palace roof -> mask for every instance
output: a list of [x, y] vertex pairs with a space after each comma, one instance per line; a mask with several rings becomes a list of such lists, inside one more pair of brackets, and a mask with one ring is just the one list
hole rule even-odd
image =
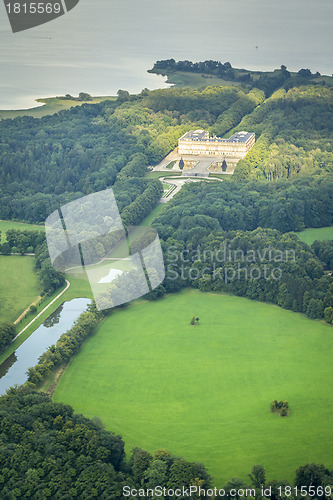
[[190, 131], [184, 134], [181, 138], [181, 140], [186, 140], [202, 142], [219, 142], [246, 143], [255, 133], [243, 131], [237, 132], [227, 139], [222, 138], [214, 136], [215, 137], [209, 137], [209, 132], [202, 130], [196, 130], [194, 131]]

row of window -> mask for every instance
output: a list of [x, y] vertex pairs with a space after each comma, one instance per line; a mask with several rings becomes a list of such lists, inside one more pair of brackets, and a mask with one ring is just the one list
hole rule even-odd
[[245, 155], [247, 151], [199, 151], [187, 150], [179, 149], [178, 152], [179, 154], [188, 155], [197, 155], [201, 154], [208, 155], [218, 155], [231, 156], [235, 156], [239, 157]]

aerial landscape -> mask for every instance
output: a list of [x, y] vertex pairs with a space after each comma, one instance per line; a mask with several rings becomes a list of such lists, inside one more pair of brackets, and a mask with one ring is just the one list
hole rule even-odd
[[[190, 13], [191, 28], [174, 19], [175, 2], [157, 7], [150, 1], [140, 10], [132, 0], [115, 4], [112, 14], [106, 0], [100, 0], [101, 13], [86, 2], [66, 2], [66, 9], [44, 6], [49, 17], [16, 21], [10, 8], [24, 9], [20, 3], [7, 4], [0, 25], [3, 48], [0, 57], [4, 70], [0, 89], [0, 499], [83, 499], [162, 498], [333, 499], [333, 164], [333, 70], [329, 60], [333, 29], [332, 6], [323, 0], [319, 12], [309, 0], [303, 16], [298, 20], [296, 4], [284, 18], [274, 1], [265, 13], [263, 0], [253, 3], [253, 12], [245, 0], [236, 6], [240, 22], [221, 23], [228, 1], [208, 0], [217, 17], [212, 19], [186, 0], [177, 14]], [[152, 14], [152, 33], [147, 32], [147, 12]], [[256, 35], [246, 20], [253, 19]], [[112, 28], [107, 32], [106, 11]], [[63, 52], [72, 35], [72, 47]], [[96, 28], [88, 24], [95, 15]]]

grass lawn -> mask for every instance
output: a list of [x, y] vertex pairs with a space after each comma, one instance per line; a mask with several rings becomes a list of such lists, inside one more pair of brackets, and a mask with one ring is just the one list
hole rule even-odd
[[176, 164], [176, 160], [171, 161], [168, 165], [167, 164], [165, 168], [171, 170], [174, 166]]
[[171, 176], [174, 177], [181, 176], [181, 172], [173, 171], [155, 171], [147, 174], [147, 178], [150, 179], [154, 179], [158, 178]]
[[40, 118], [46, 115], [51, 115], [65, 109], [68, 109], [75, 106], [80, 106], [83, 104], [93, 104], [101, 102], [105, 100], [114, 100], [117, 98], [113, 96], [104, 96], [100, 97], [93, 97], [91, 101], [80, 101], [63, 99], [60, 97], [56, 97], [44, 98], [36, 99], [37, 102], [45, 104], [43, 106], [39, 106], [34, 108], [19, 110], [0, 110], [0, 120], [10, 118], [12, 119], [18, 116], [31, 116], [35, 118]]
[[157, 204], [157, 205], [146, 218], [142, 221], [140, 225], [143, 226], [149, 226], [158, 215], [166, 208], [166, 204], [160, 203]]
[[223, 179], [225, 181], [232, 181], [232, 175], [228, 174], [220, 173], [209, 173], [209, 179], [215, 179], [213, 178]]
[[313, 228], [307, 229], [298, 233], [296, 233], [301, 240], [309, 245], [310, 245], [316, 240], [322, 241], [323, 240], [333, 240], [333, 226], [327, 226], [329, 227]]
[[184, 86], [194, 88], [199, 88], [209, 86], [238, 86], [241, 84], [238, 82], [225, 80], [214, 75], [202, 75], [198, 73], [175, 71], [176, 72], [169, 73], [167, 79], [167, 83], [173, 84], [178, 87], [182, 87]]
[[[331, 384], [333, 379], [333, 331], [332, 327], [278, 307], [233, 296], [209, 294], [189, 290], [152, 302], [142, 302], [122, 310], [117, 310], [104, 321], [96, 334], [85, 343], [80, 352], [72, 361], [60, 381], [53, 400], [70, 404], [79, 412], [88, 417], [100, 416], [107, 429], [123, 435], [128, 453], [135, 445], [150, 450], [166, 448], [176, 455], [205, 464], [219, 487], [235, 476], [248, 481], [247, 475], [254, 464], [264, 464], [268, 479], [293, 479], [296, 468], [307, 463], [323, 463], [331, 469], [333, 465], [332, 447], [333, 441]], [[290, 417], [282, 418], [270, 412], [269, 405], [273, 399], [289, 401], [291, 412]], [[200, 316], [200, 326], [189, 326], [192, 315]]]
[[3, 244], [6, 240], [6, 236], [5, 234], [7, 230], [11, 229], [30, 230], [34, 230], [45, 231], [45, 227], [43, 223], [43, 225], [37, 225], [25, 223], [10, 221], [6, 221], [0, 220], [1, 241]]
[[5, 321], [14, 322], [18, 317], [39, 295], [41, 287], [37, 277], [34, 271], [34, 258], [29, 256], [4, 256], [0, 255], [0, 273], [1, 277], [0, 300], [0, 322]]

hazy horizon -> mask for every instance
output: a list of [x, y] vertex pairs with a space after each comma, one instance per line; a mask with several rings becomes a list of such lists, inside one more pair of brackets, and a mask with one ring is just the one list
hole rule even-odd
[[197, 61], [211, 59], [230, 62], [235, 67], [244, 67], [248, 69], [271, 70], [285, 64], [291, 71], [306, 68], [329, 75], [333, 73], [331, 50], [333, 43], [333, 3], [329, 0], [320, 0], [316, 2], [305, 0], [270, 2], [266, 0], [209, 0], [204, 4], [198, 0], [191, 0], [160, 2], [145, 0], [140, 5], [132, 0], [124, 0], [111, 3], [107, 0], [81, 0], [76, 8], [56, 20], [36, 28], [19, 33], [12, 34], [3, 4], [0, 22], [0, 62], [1, 66], [0, 89], [0, 109], [10, 109], [33, 106], [36, 98], [78, 93], [84, 91], [96, 95], [114, 95], [120, 87], [135, 93], [145, 87], [157, 88], [165, 85], [162, 78], [146, 73], [157, 59], [173, 58]]

